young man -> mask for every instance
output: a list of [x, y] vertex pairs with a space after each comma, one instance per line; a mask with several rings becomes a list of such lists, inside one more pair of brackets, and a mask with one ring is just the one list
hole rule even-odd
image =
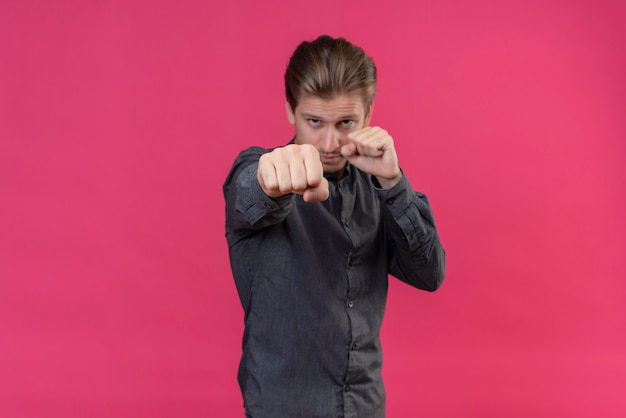
[[307, 417], [385, 417], [385, 395], [381, 374], [382, 356], [379, 335], [386, 300], [389, 274], [419, 289], [434, 291], [442, 284], [445, 268], [445, 257], [426, 196], [414, 191], [400, 169], [392, 137], [384, 129], [369, 126], [376, 89], [376, 67], [362, 49], [341, 38], [322, 36], [312, 42], [301, 42], [291, 58], [285, 74], [287, 119], [295, 126], [295, 137], [289, 144], [269, 150], [253, 147], [242, 152], [236, 160], [224, 184], [226, 204], [226, 232], [233, 275], [245, 314], [243, 352], [238, 376], [247, 416], [256, 418]]

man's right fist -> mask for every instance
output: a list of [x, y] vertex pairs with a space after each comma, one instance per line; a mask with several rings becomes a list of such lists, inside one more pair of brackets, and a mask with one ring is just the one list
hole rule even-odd
[[302, 194], [305, 202], [317, 202], [326, 200], [329, 195], [328, 182], [323, 175], [323, 168], [318, 152], [314, 146], [307, 144], [299, 145], [291, 144], [286, 146], [277, 148], [272, 151], [261, 156], [259, 160], [257, 179], [263, 191], [269, 196], [274, 198], [293, 193]]

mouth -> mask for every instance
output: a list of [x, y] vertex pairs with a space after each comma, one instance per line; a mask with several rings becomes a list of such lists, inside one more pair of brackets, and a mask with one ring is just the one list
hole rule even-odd
[[320, 159], [322, 163], [331, 163], [336, 162], [340, 160], [341, 156], [340, 154], [320, 154]]

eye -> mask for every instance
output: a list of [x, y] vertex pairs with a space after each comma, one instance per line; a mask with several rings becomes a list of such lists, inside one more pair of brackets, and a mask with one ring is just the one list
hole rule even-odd
[[346, 119], [341, 121], [340, 124], [341, 127], [348, 128], [352, 126], [354, 121]]
[[320, 122], [320, 120], [318, 119], [310, 118], [309, 120], [308, 118], [308, 122], [311, 126], [315, 127], [319, 126]]

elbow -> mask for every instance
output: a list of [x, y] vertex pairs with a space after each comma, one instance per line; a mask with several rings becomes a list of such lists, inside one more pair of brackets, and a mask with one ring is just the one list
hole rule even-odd
[[433, 278], [433, 279], [429, 284], [424, 290], [431, 292], [434, 292], [438, 290], [442, 285], [444, 281], [444, 272], [442, 272], [442, 273], [434, 277]]
[[425, 284], [423, 290], [433, 292], [439, 289], [442, 285], [444, 281], [446, 269], [446, 256], [445, 252], [442, 247], [439, 251], [436, 252], [436, 256], [431, 259], [431, 266], [428, 273], [429, 280]]

